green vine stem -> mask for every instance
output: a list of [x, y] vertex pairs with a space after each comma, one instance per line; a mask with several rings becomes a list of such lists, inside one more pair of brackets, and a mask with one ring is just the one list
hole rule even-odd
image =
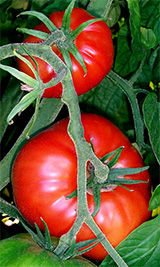
[[[67, 234], [63, 235], [60, 239], [59, 245], [56, 250], [57, 254], [63, 253], [69, 248], [73, 241], [76, 234], [79, 230], [85, 221], [93, 231], [97, 237], [97, 238], [101, 237], [100, 242], [103, 237], [102, 243], [105, 248], [120, 267], [128, 266], [126, 264], [120, 256], [112, 246], [93, 220], [92, 216], [89, 212], [88, 205], [87, 206], [86, 187], [87, 180], [86, 177], [86, 164], [88, 160], [91, 161], [95, 168], [95, 172], [98, 179], [100, 181], [103, 183], [108, 177], [109, 170], [108, 166], [103, 164], [96, 156], [93, 151], [91, 144], [87, 143], [84, 137], [82, 123], [81, 125], [80, 110], [78, 100], [73, 84], [71, 74], [69, 70], [66, 66], [54, 53], [49, 46], [45, 45], [33, 44], [25, 44], [25, 48], [29, 53], [39, 57], [44, 60], [53, 67], [57, 74], [62, 72], [62, 70], [66, 70], [66, 75], [62, 78], [63, 92], [62, 98], [62, 102], [66, 104], [68, 108], [69, 112], [70, 122], [69, 120], [68, 132], [74, 143], [77, 154], [78, 164], [77, 191], [78, 191], [77, 214], [76, 220], [74, 224]], [[1, 47], [1, 59], [11, 56], [13, 56], [13, 50], [18, 48], [18, 52], [25, 55], [25, 52], [22, 48], [20, 44], [12, 44]]]
[[114, 72], [112, 71], [110, 71], [109, 75], [108, 73], [108, 78], [118, 86], [126, 95], [130, 103], [132, 110], [135, 127], [136, 135], [136, 141], [141, 151], [144, 145], [144, 123], [141, 114], [136, 96], [136, 91], [133, 90], [133, 83], [124, 79]]
[[68, 128], [68, 132], [73, 141], [75, 145], [77, 155], [78, 165], [78, 170], [77, 193], [78, 198], [77, 205], [77, 216], [76, 220], [74, 224], [67, 234], [63, 235], [60, 239], [59, 245], [56, 249], [55, 252], [59, 255], [66, 251], [66, 250], [72, 243], [74, 237], [78, 232], [81, 227], [83, 222], [86, 222], [95, 234], [101, 241], [106, 250], [107, 250], [118, 265], [122, 267], [127, 266], [123, 260], [115, 250], [101, 231], [93, 219], [88, 209], [86, 193], [86, 186], [87, 182], [86, 175], [86, 164], [89, 159], [94, 165], [95, 169], [99, 179], [102, 182], [108, 178], [109, 171], [107, 166], [102, 163], [95, 155], [93, 152], [91, 144], [87, 143], [84, 138], [83, 129], [80, 118], [80, 111], [78, 102], [78, 98], [73, 87], [71, 75], [69, 71], [62, 81], [63, 89], [62, 101], [67, 105], [69, 111], [70, 119]]

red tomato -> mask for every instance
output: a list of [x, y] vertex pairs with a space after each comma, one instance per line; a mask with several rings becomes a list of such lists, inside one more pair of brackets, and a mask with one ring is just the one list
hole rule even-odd
[[[77, 198], [67, 199], [65, 198], [77, 188], [77, 159], [74, 145], [67, 132], [68, 119], [64, 119], [36, 136], [25, 144], [18, 154], [14, 163], [12, 174], [12, 180], [15, 203], [22, 214], [33, 226], [35, 221], [42, 230], [44, 226], [40, 219], [41, 216], [47, 224], [49, 228], [51, 235], [59, 237], [68, 231], [75, 221], [77, 205]], [[150, 217], [150, 213], [148, 210], [148, 205], [150, 197], [150, 177], [147, 170], [138, 174], [127, 176], [125, 178], [148, 181], [148, 183], [144, 183], [126, 186], [133, 191], [129, 191], [119, 186], [112, 191], [101, 191], [101, 202], [100, 209], [94, 219], [113, 246], [117, 245], [134, 229]], [[100, 158], [121, 146], [125, 146], [115, 167], [131, 168], [144, 166], [141, 156], [119, 129], [106, 119], [100, 116], [92, 114], [82, 114], [81, 118], [84, 129], [85, 140], [90, 143], [91, 137], [96, 155]], [[100, 243], [91, 250], [85, 254], [92, 259], [103, 260], [107, 253]], [[77, 241], [87, 240], [95, 237], [89, 228], [84, 223], [77, 236]], [[88, 205], [91, 213], [94, 211], [94, 200], [91, 192], [87, 192]]]
[[[109, 27], [103, 21], [99, 21], [92, 24], [84, 29], [77, 37], [74, 42], [84, 61], [86, 66], [87, 72], [86, 76], [82, 67], [72, 54], [71, 56], [72, 66], [72, 74], [74, 86], [78, 96], [85, 93], [94, 87], [98, 85], [109, 72], [112, 66], [113, 60], [113, 46], [111, 33]], [[73, 31], [80, 25], [84, 22], [94, 18], [94, 17], [84, 10], [80, 8], [74, 8], [71, 15], [71, 21], [70, 30]], [[40, 77], [44, 83], [48, 83], [51, 79], [56, 77], [56, 74], [51, 66], [41, 59], [36, 57], [34, 57], [37, 62], [39, 69]], [[46, 89], [42, 96], [48, 98], [60, 98], [62, 94], [62, 86], [60, 82], [59, 84], [53, 87]], [[59, 12], [55, 12], [51, 14], [50, 19], [58, 28], [61, 28], [64, 11]], [[34, 78], [34, 74], [25, 63], [18, 59], [19, 69]], [[29, 43], [38, 43], [44, 41], [34, 36], [28, 36], [24, 42]], [[45, 25], [41, 23], [34, 29], [49, 33], [49, 31]], [[63, 60], [62, 55], [58, 48], [53, 45], [52, 46], [53, 51]], [[33, 65], [35, 67], [34, 63], [29, 56], [25, 56]]]

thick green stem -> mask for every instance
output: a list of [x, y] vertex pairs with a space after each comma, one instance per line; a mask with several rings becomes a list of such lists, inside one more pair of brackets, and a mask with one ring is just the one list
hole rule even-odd
[[63, 87], [63, 91], [62, 100], [67, 106], [69, 111], [70, 119], [68, 128], [68, 132], [74, 143], [77, 154], [78, 173], [77, 182], [77, 194], [78, 198], [77, 203], [77, 217], [74, 224], [67, 234], [63, 235], [60, 239], [60, 242], [58, 246], [55, 251], [58, 255], [62, 255], [71, 245], [73, 240], [75, 236], [78, 232], [84, 222], [86, 222], [88, 225], [98, 238], [100, 238], [101, 242], [104, 247], [115, 261], [120, 267], [127, 266], [123, 260], [115, 250], [106, 238], [102, 232], [94, 221], [89, 211], [87, 201], [86, 186], [87, 188], [86, 169], [86, 164], [89, 159], [94, 166], [99, 179], [101, 182], [107, 179], [109, 171], [107, 165], [105, 165], [97, 158], [93, 152], [91, 145], [85, 141], [83, 127], [81, 123], [80, 116], [80, 111], [77, 96], [73, 87], [70, 73], [67, 74], [62, 81]]
[[122, 89], [122, 90], [126, 95], [130, 102], [133, 114], [134, 121], [136, 134], [136, 139], [138, 145], [141, 150], [144, 144], [144, 125], [143, 120], [141, 114], [136, 96], [131, 83], [126, 80], [116, 74], [115, 72], [111, 71], [110, 72], [108, 75], [108, 78], [113, 81], [116, 85]]
[[94, 217], [90, 216], [86, 218], [85, 222], [89, 227], [101, 241], [101, 243], [117, 264], [120, 267], [128, 267], [128, 266], [116, 251], [112, 246], [106, 237], [99, 228], [98, 226], [93, 219], [93, 218]]
[[[66, 76], [62, 80], [63, 90], [62, 101], [67, 105], [69, 112], [70, 122], [69, 120], [68, 132], [70, 136], [74, 143], [77, 154], [78, 175], [77, 176], [78, 199], [77, 204], [77, 217], [74, 224], [68, 232], [68, 233], [62, 236], [59, 244], [56, 250], [58, 255], [62, 255], [69, 248], [73, 241], [77, 233], [82, 226], [83, 222], [87, 222], [91, 229], [100, 240], [103, 238], [102, 243], [105, 248], [110, 254], [111, 257], [116, 261], [119, 266], [127, 266], [109, 243], [105, 237], [92, 218], [92, 215], [90, 214], [87, 202], [87, 198], [86, 189], [87, 185], [86, 172], [86, 165], [87, 161], [91, 161], [94, 166], [96, 175], [99, 183], [103, 183], [108, 177], [109, 170], [107, 165], [103, 164], [96, 156], [93, 151], [91, 144], [87, 143], [84, 137], [84, 131], [81, 123], [80, 110], [78, 100], [73, 84], [71, 74], [66, 66], [53, 52], [51, 48], [46, 45], [30, 44], [24, 44], [25, 47], [31, 55], [37, 56], [41, 58], [47, 62], [53, 67], [57, 74], [62, 72], [62, 70], [66, 70]], [[22, 54], [26, 54], [25, 53], [20, 44], [14, 44], [3, 47], [0, 51], [2, 52], [0, 58], [3, 59], [10, 56], [13, 56], [13, 50], [18, 48], [18, 52]]]

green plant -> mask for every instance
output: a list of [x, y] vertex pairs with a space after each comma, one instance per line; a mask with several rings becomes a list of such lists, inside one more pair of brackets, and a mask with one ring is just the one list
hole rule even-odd
[[[81, 146], [83, 142], [83, 130], [80, 119], [80, 110], [86, 112], [93, 111], [108, 118], [122, 130], [135, 145], [142, 155], [146, 165], [150, 165], [150, 171], [154, 193], [150, 201], [149, 210], [155, 209], [159, 207], [158, 166], [160, 161], [159, 132], [160, 125], [159, 114], [159, 97], [158, 93], [159, 87], [159, 22], [158, 18], [159, 0], [149, 1], [113, 1], [109, 0], [93, 1], [81, 0], [76, 3], [77, 7], [82, 7], [94, 16], [103, 18], [111, 28], [115, 53], [113, 68], [98, 86], [78, 98], [73, 88], [72, 77], [68, 67], [56, 56], [48, 45], [28, 44], [20, 45], [24, 38], [18, 35], [18, 44], [15, 34], [6, 35], [6, 28], [13, 32], [18, 24], [24, 25], [27, 21], [14, 15], [22, 9], [35, 9], [49, 15], [52, 11], [64, 10], [70, 1], [54, 1], [48, 5], [43, 1], [32, 1], [25, 0], [26, 6], [20, 5], [14, 5], [14, 1], [3, 1], [1, 8], [6, 17], [2, 16], [2, 43], [0, 56], [2, 60], [9, 60], [9, 64], [15, 67], [15, 62], [12, 61], [13, 56], [20, 57], [20, 54], [37, 56], [48, 62], [58, 75], [46, 85], [52, 87], [61, 81], [63, 88], [62, 99], [45, 99], [41, 100], [41, 96], [46, 87], [41, 80], [37, 71], [35, 80], [14, 68], [7, 66], [7, 62], [0, 65], [1, 69], [9, 72], [24, 83], [35, 89], [27, 94], [20, 92], [20, 85], [14, 77], [8, 82], [7, 72], [2, 72], [2, 84], [5, 89], [1, 104], [1, 123], [0, 134], [3, 146], [3, 159], [0, 167], [2, 196], [6, 198], [4, 188], [9, 188], [11, 166], [16, 153], [26, 140], [26, 136], [32, 136], [49, 126], [55, 119], [66, 116], [69, 110], [70, 122], [68, 132], [75, 144], [78, 158], [78, 186], [82, 188], [86, 185], [85, 172], [85, 163], [82, 156]], [[103, 244], [111, 256], [119, 266], [137, 266], [144, 266], [141, 259], [145, 259], [145, 266], [151, 266], [155, 266], [159, 260], [158, 248], [159, 244], [159, 239], [152, 236], [152, 229], [159, 233], [158, 215], [136, 229], [117, 248], [119, 255], [105, 239]], [[77, 227], [81, 226], [82, 222], [78, 217], [75, 224], [67, 234], [61, 237], [60, 242], [55, 251], [60, 255], [71, 255], [74, 250], [74, 237]], [[15, 206], [9, 204], [13, 197], [6, 202], [2, 198], [0, 207], [2, 211], [14, 217], [18, 217], [28, 231], [30, 231]], [[106, 165], [100, 164], [96, 157], [94, 167], [98, 168], [100, 181], [110, 172]], [[92, 228], [100, 242], [102, 242], [97, 227], [93, 222]], [[113, 265], [113, 261], [109, 263], [109, 255], [101, 266]], [[138, 247], [135, 245], [139, 231], [141, 232]], [[10, 122], [14, 119], [13, 126], [7, 127], [6, 119]], [[36, 100], [36, 111], [33, 115], [33, 104], [28, 106]], [[19, 119], [16, 114], [26, 109]], [[52, 38], [62, 38], [61, 33], [57, 36], [53, 34]], [[148, 246], [144, 253], [145, 242], [146, 238]], [[136, 246], [134, 252], [130, 253], [130, 248]], [[86, 196], [83, 190], [79, 199]], [[33, 19], [29, 18], [28, 23], [34, 24]], [[27, 114], [26, 121], [21, 117]], [[5, 44], [13, 41], [15, 44]], [[23, 128], [21, 125], [24, 120]]]

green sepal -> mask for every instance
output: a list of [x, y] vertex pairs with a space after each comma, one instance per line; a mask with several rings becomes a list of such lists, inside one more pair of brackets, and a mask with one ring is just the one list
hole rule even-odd
[[86, 76], [87, 72], [86, 66], [84, 62], [83, 58], [79, 52], [75, 44], [73, 43], [71, 43], [70, 47], [69, 45], [69, 50], [70, 52], [80, 64], [82, 66]]
[[35, 69], [29, 60], [24, 57], [18, 53], [17, 52], [16, 50], [13, 51], [14, 55], [24, 62], [24, 63], [28, 64], [27, 65], [32, 71], [37, 81], [38, 80], [39, 80], [38, 70], [38, 66], [36, 61], [35, 60], [28, 52], [22, 44], [22, 47], [24, 50], [28, 55], [34, 62], [36, 66], [36, 71]]
[[17, 31], [30, 35], [37, 37], [43, 40], [47, 39], [49, 35], [48, 33], [37, 30], [35, 30], [24, 28], [17, 28]]
[[88, 26], [94, 23], [99, 21], [103, 21], [103, 19], [101, 18], [94, 18], [96, 19], [91, 19], [87, 21], [84, 22], [73, 31], [72, 30], [69, 34], [69, 39], [73, 41], [74, 40], [75, 40], [78, 35]]
[[18, 70], [12, 67], [0, 64], [0, 68], [8, 72], [13, 76], [26, 84], [33, 88], [37, 88], [39, 86], [39, 82], [35, 79], [26, 74], [25, 73]]
[[[97, 238], [96, 239], [92, 239], [80, 242], [75, 245], [78, 245], [79, 247], [72, 257], [78, 256], [83, 254], [89, 251], [93, 248], [99, 243], [102, 241]], [[86, 246], [90, 246], [86, 248], [85, 248]]]
[[10, 123], [15, 115], [16, 115], [20, 112], [25, 110], [40, 94], [40, 93], [39, 89], [35, 89], [23, 97], [17, 105], [12, 109], [7, 118], [7, 123]]
[[121, 153], [124, 148], [123, 146], [121, 147], [120, 147], [117, 149], [107, 154], [103, 157], [101, 159], [102, 162], [104, 162], [114, 155], [114, 156], [107, 164], [109, 168], [113, 167], [118, 161]]
[[110, 179], [118, 176], [131, 175], [140, 173], [144, 171], [148, 170], [149, 167], [147, 166], [143, 167], [137, 168], [116, 168], [110, 169], [108, 179]]
[[74, 238], [74, 239], [71, 246], [65, 253], [60, 256], [61, 259], [66, 260], [70, 258], [75, 258], [73, 257], [78, 256], [90, 250], [94, 247], [99, 243], [100, 243], [100, 240], [98, 238], [86, 240], [87, 241], [83, 241], [76, 243], [76, 238]]
[[62, 23], [61, 30], [65, 33], [69, 33], [70, 29], [71, 18], [71, 14], [75, 4], [76, 0], [72, 0], [70, 4], [68, 6], [64, 13]]
[[53, 247], [52, 243], [51, 242], [50, 233], [47, 225], [45, 221], [41, 218], [41, 220], [43, 223], [45, 227], [45, 248], [50, 251], [54, 250]]
[[66, 260], [73, 257], [71, 256], [74, 254], [76, 243], [76, 238], [73, 238], [72, 244], [71, 245], [64, 254], [63, 254], [57, 256], [60, 257], [62, 259]]
[[72, 64], [70, 55], [68, 51], [66, 50], [68, 49], [64, 49], [60, 47], [60, 50], [63, 56], [65, 62], [71, 73], [72, 75]]
[[[125, 147], [123, 146], [120, 147], [111, 152], [107, 154], [103, 157], [101, 159], [102, 162], [104, 162], [110, 158], [111, 157], [115, 155], [116, 157], [117, 158], [113, 157], [113, 160], [114, 158], [117, 159], [117, 161], [113, 161], [116, 162], [113, 164], [116, 164], [123, 149]], [[113, 166], [112, 164], [111, 168]], [[109, 161], [111, 162], [111, 160]], [[111, 163], [109, 164], [111, 165]]]
[[31, 236], [38, 245], [42, 248], [44, 248], [44, 241], [33, 231], [32, 230], [32, 229], [25, 224], [21, 221], [21, 222], [23, 226], [26, 230]]
[[21, 12], [20, 15], [31, 15], [36, 17], [44, 23], [48, 29], [52, 32], [56, 30], [57, 30], [57, 28], [53, 23], [47, 16], [40, 12], [34, 11], [23, 11], [25, 12]]
[[93, 218], [98, 212], [100, 208], [101, 200], [101, 184], [93, 183], [92, 187], [94, 200], [94, 205], [95, 205], [93, 214], [92, 215]]

